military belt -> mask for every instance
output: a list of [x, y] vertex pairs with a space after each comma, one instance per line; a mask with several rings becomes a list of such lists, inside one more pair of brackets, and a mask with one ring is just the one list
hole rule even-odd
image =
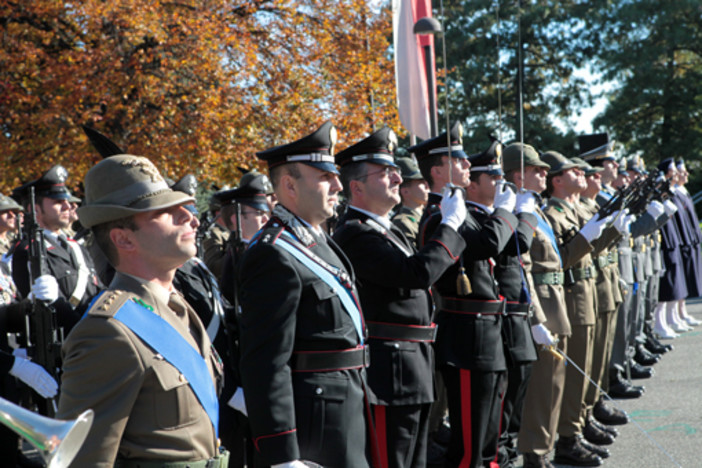
[[340, 350], [316, 351], [296, 351], [292, 354], [290, 365], [293, 372], [328, 372], [349, 369], [355, 369], [370, 366], [370, 361], [369, 348], [366, 346], [357, 346], [359, 347]]
[[594, 262], [595, 266], [599, 269], [603, 269], [606, 267], [610, 264], [609, 257], [608, 255], [601, 255], [597, 257], [596, 257]]
[[206, 460], [194, 461], [168, 461], [150, 460], [128, 459], [116, 459], [114, 468], [227, 468], [229, 464], [230, 453], [225, 449], [217, 457]]
[[508, 301], [506, 304], [506, 312], [508, 315], [519, 316], [528, 316], [530, 310], [531, 304], [526, 303], [512, 302]]
[[442, 297], [442, 305], [441, 310], [451, 313], [459, 314], [478, 315], [505, 315], [505, 301], [497, 300], [474, 300], [450, 297]]
[[564, 275], [563, 271], [554, 271], [556, 272], [536, 273], [532, 272], [532, 277], [535, 285], [543, 285], [541, 284], [550, 285], [562, 285], [564, 282]]
[[429, 326], [396, 324], [390, 323], [370, 322], [366, 322], [367, 327], [370, 338], [389, 340], [416, 341], [427, 342], [434, 342], [436, 335], [437, 328], [435, 324]]
[[564, 283], [567, 285], [573, 284], [580, 280], [592, 278], [596, 277], [596, 271], [593, 265], [583, 268], [571, 268], [565, 271], [565, 278], [568, 280]]

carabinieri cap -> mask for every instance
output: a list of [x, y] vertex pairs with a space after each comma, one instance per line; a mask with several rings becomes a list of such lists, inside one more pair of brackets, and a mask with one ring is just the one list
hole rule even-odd
[[504, 175], [501, 164], [502, 149], [502, 145], [498, 140], [493, 140], [488, 148], [482, 152], [472, 155], [468, 158], [471, 164], [471, 172], [483, 172], [489, 175]]
[[398, 167], [394, 161], [394, 152], [397, 147], [397, 136], [393, 130], [386, 126], [373, 134], [340, 152], [335, 157], [337, 164], [342, 167], [352, 163], [366, 162], [385, 166]]
[[327, 121], [317, 130], [313, 133], [298, 140], [290, 143], [278, 146], [255, 153], [258, 158], [267, 162], [269, 169], [285, 164], [299, 162], [323, 171], [339, 174], [335, 165], [334, 152], [334, 148], [337, 142], [337, 132], [331, 121]]
[[218, 192], [213, 195], [222, 207], [229, 204], [238, 203], [263, 211], [268, 211], [269, 207], [266, 195], [270, 187], [270, 183], [266, 175], [255, 172], [249, 172], [243, 176], [238, 187], [233, 189]]
[[64, 183], [68, 177], [68, 172], [62, 165], [55, 165], [36, 180], [31, 181], [13, 190], [13, 196], [22, 199], [23, 203], [27, 201], [30, 193], [30, 188], [34, 186], [35, 192], [35, 196], [40, 197], [46, 197], [59, 200], [68, 200], [72, 197]]
[[431, 156], [441, 156], [448, 155], [450, 150], [451, 158], [468, 159], [468, 157], [464, 151], [462, 146], [463, 136], [463, 127], [460, 122], [456, 122], [451, 129], [450, 134], [450, 147], [447, 133], [445, 132], [438, 136], [430, 139], [425, 140], [409, 148], [408, 151], [414, 154], [418, 161]]
[[582, 135], [578, 137], [578, 140], [581, 158], [593, 166], [598, 166], [602, 165], [604, 161], [614, 161], [616, 159], [613, 153], [614, 140], [610, 141], [607, 133], [598, 133], [594, 134]]

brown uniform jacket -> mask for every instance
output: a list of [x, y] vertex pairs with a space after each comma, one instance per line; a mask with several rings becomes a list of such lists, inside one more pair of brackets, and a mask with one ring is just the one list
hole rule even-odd
[[[619, 269], [617, 261], [612, 262], [603, 267], [605, 259], [614, 260], [613, 253], [616, 249], [615, 243], [622, 237], [613, 227], [606, 229], [602, 236], [593, 242], [596, 251], [598, 246], [609, 242], [609, 245], [599, 252], [596, 258], [593, 255], [598, 271], [596, 284], [598, 308], [598, 313], [609, 313], [614, 312], [623, 300], [619, 284]], [[599, 206], [595, 200], [585, 198], [581, 198], [581, 205], [584, 211], [592, 216], [599, 210]]]
[[[109, 289], [96, 300], [86, 315], [74, 328], [67, 338], [62, 349], [64, 362], [61, 393], [57, 418], [71, 420], [90, 407], [95, 413], [94, 423], [72, 466], [112, 468], [117, 458], [169, 461], [189, 461], [204, 460], [216, 456], [217, 444], [214, 428], [184, 376], [138, 337], [122, 323], [112, 317], [127, 300], [140, 300], [176, 329], [206, 359], [213, 385], [217, 385], [222, 373], [205, 330], [196, 313], [188, 306], [189, 330], [168, 306], [163, 297], [166, 293], [157, 286], [117, 272]], [[145, 307], [143, 313], [151, 313]]]
[[[574, 206], [564, 200], [553, 197], [549, 199], [544, 213], [548, 217], [559, 245], [564, 268], [582, 269], [592, 266], [592, 259], [590, 254], [594, 247], [578, 232], [582, 226], [580, 217]], [[565, 298], [570, 325], [594, 325], [596, 305], [595, 282], [594, 278], [577, 280], [574, 284], [564, 284]]]
[[[532, 291], [532, 302], [534, 310], [534, 323], [543, 323], [552, 333], [560, 335], [567, 336], [571, 334], [571, 329], [566, 310], [563, 285], [534, 284], [531, 273], [544, 273], [561, 271], [559, 255], [547, 233], [537, 227], [534, 232], [534, 237], [529, 252], [522, 255], [525, 269], [530, 272], [528, 278]], [[545, 223], [549, 223], [548, 219], [538, 207], [535, 212], [536, 216], [541, 218]], [[586, 252], [587, 245], [580, 243]]]
[[225, 256], [227, 248], [227, 242], [231, 232], [217, 223], [213, 223], [208, 229], [202, 242], [203, 252], [202, 257], [204, 262], [218, 280], [221, 276], [223, 267], [225, 260]]
[[392, 219], [393, 224], [400, 229], [404, 235], [412, 244], [416, 249], [417, 245], [417, 239], [419, 228], [419, 224], [423, 211], [423, 207], [412, 210], [403, 205]]

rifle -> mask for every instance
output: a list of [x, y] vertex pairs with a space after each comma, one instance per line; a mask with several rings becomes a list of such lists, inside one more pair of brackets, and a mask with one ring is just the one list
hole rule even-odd
[[203, 258], [204, 254], [202, 243], [210, 226], [216, 221], [216, 217], [212, 216], [212, 211], [208, 210], [203, 212], [199, 219], [200, 223], [196, 233], [196, 242], [198, 257]]
[[[59, 379], [61, 342], [58, 338], [58, 329], [55, 310], [47, 304], [33, 296], [31, 311], [27, 319], [27, 347], [32, 356], [34, 362], [41, 365], [58, 383]], [[49, 273], [45, 255], [46, 250], [43, 231], [36, 221], [34, 187], [30, 187], [30, 201], [23, 228], [28, 242], [28, 267], [30, 284], [33, 284], [35, 279], [42, 275]], [[54, 417], [56, 409], [54, 400], [52, 405], [47, 405], [47, 416]]]

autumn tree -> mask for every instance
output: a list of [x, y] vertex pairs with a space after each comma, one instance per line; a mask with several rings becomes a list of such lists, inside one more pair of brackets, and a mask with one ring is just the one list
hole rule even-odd
[[36, 176], [56, 162], [67, 166], [75, 184], [98, 158], [79, 126], [90, 125], [112, 138], [125, 151], [150, 157], [174, 180], [189, 171], [204, 182], [232, 183], [239, 175], [236, 166], [256, 166], [255, 151], [299, 137], [330, 118], [339, 126], [342, 146], [385, 122], [398, 129], [395, 107], [393, 71], [387, 40], [392, 30], [388, 10], [371, 9], [366, 0], [242, 1], [183, 0], [175, 1], [134, 0], [128, 1], [87, 0], [76, 2], [0, 0], [0, 111], [4, 154], [1, 179], [5, 189]]

